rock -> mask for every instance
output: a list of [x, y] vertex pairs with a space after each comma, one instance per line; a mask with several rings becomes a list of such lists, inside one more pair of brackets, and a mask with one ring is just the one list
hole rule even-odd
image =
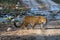
[[13, 28], [9, 27], [8, 26], [7, 31], [11, 31], [12, 29]]

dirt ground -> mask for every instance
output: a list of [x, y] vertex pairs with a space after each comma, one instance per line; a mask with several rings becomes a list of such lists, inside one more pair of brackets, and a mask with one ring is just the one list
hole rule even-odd
[[60, 29], [52, 29], [40, 30], [41, 29], [37, 30], [39, 29], [35, 30], [37, 29], [33, 30], [31, 29], [29, 30], [20, 30], [12, 31], [4, 32], [0, 32], [0, 39], [3, 40], [60, 40]]
[[[59, 29], [60, 26], [59, 24], [60, 24], [60, 21], [52, 21], [48, 23], [46, 27], [47, 27], [47, 29], [44, 30], [41, 30], [41, 29], [29, 29], [29, 30], [26, 30], [26, 29], [14, 28], [14, 27], [12, 27], [14, 30], [11, 31], [6, 31], [7, 28], [10, 26], [4, 25], [4, 26], [2, 25], [3, 27], [0, 27], [0, 40], [60, 40], [60, 29]], [[48, 27], [50, 27], [48, 28]], [[51, 28], [49, 29], [49, 28]], [[1, 26], [1, 25], [0, 25]], [[58, 28], [57, 27], [58, 27]]]

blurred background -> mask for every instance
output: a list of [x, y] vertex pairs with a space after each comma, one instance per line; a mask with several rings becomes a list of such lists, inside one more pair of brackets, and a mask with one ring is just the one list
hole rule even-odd
[[[60, 30], [60, 0], [0, 0], [0, 38], [1, 40], [60, 40], [60, 33], [59, 33], [60, 32], [59, 30]], [[50, 28], [47, 30], [44, 31], [43, 30], [42, 31], [38, 29], [39, 28], [39, 25], [36, 25], [36, 27], [35, 28], [37, 28], [38, 30], [27, 30], [27, 31], [25, 30], [22, 31], [22, 29], [20, 31], [18, 27], [21, 25], [25, 16], [43, 16], [47, 18], [47, 23], [46, 25], [45, 28]], [[17, 25], [17, 28], [15, 27], [14, 22]], [[28, 35], [25, 36], [24, 33], [26, 34], [27, 33]], [[16, 30], [12, 32], [11, 30]], [[20, 35], [24, 35], [24, 36], [20, 36]], [[17, 31], [16, 29], [18, 29]], [[7, 35], [9, 35], [8, 37]], [[29, 27], [31, 27], [29, 26]], [[50, 30], [50, 29], [52, 29]], [[50, 34], [52, 34], [50, 35]], [[13, 35], [11, 36], [11, 35]], [[38, 28], [37, 27], [38, 27]], [[49, 35], [48, 34], [49, 34]], [[2, 36], [1, 36], [2, 35]], [[48, 36], [47, 36], [48, 35]]]

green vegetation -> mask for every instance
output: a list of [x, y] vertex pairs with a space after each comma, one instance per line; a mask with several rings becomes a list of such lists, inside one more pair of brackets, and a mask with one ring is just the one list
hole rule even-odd
[[53, 1], [59, 4], [60, 4], [60, 0], [51, 0]]
[[9, 13], [10, 11], [10, 9], [5, 9], [3, 10], [5, 13]]
[[17, 10], [16, 8], [17, 2], [19, 2], [21, 6], [22, 4], [21, 0], [0, 0], [0, 4], [2, 4], [3, 10], [3, 12], [8, 13], [12, 11], [17, 12], [18, 12], [18, 11], [22, 13], [23, 12], [30, 10], [29, 9], [21, 7], [20, 6]]
[[8, 8], [9, 6], [12, 7], [16, 5], [18, 1], [19, 0], [0, 0], [0, 4], [1, 4], [5, 7], [3, 8]]
[[0, 3], [13, 3], [15, 4], [19, 1], [17, 0], [0, 0]]

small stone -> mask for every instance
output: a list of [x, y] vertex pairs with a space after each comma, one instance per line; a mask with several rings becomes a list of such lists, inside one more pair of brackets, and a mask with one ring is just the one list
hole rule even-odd
[[6, 29], [8, 30], [6, 31], [11, 31], [13, 29], [10, 27]]

